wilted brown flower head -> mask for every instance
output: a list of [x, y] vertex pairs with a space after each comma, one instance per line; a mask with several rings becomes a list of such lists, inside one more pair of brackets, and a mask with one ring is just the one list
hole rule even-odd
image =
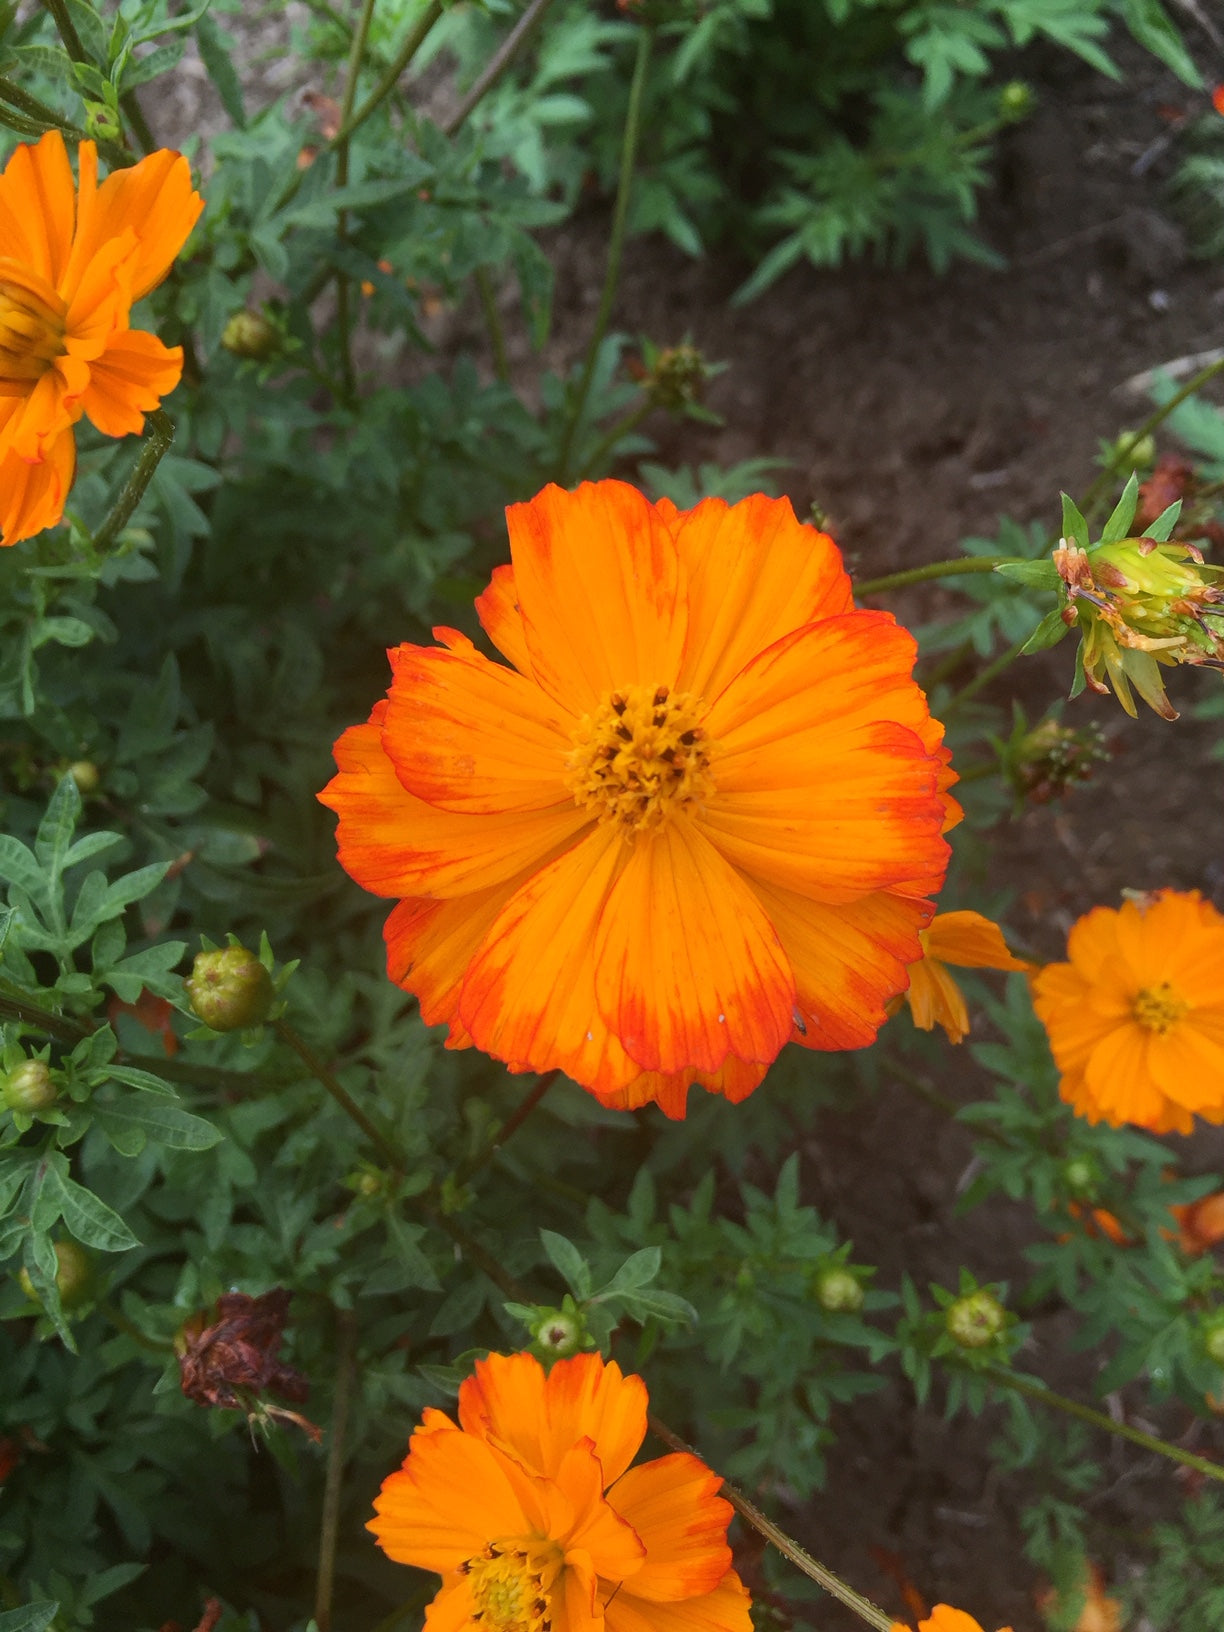
[[259, 1397], [269, 1391], [300, 1404], [308, 1397], [309, 1383], [305, 1376], [278, 1357], [292, 1294], [283, 1288], [275, 1288], [257, 1297], [232, 1292], [219, 1297], [211, 1325], [205, 1312], [198, 1314], [184, 1326], [177, 1342], [182, 1392], [197, 1404], [245, 1410], [248, 1415], [286, 1416], [317, 1436], [318, 1431], [296, 1414], [266, 1405]]

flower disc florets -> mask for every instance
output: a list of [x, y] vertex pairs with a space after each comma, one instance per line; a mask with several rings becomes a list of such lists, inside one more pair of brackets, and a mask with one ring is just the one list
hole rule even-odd
[[671, 814], [711, 793], [710, 750], [696, 698], [671, 691], [668, 686], [628, 685], [610, 693], [574, 732], [574, 747], [567, 759], [568, 783], [578, 805], [591, 809], [600, 822], [616, 822], [629, 834], [658, 826]]

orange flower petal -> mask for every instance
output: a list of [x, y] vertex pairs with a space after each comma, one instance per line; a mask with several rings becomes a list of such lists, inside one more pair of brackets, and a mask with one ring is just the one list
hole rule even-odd
[[650, 1071], [717, 1070], [731, 1053], [743, 1060], [769, 1062], [775, 1057], [791, 1031], [794, 985], [789, 966], [763, 908], [747, 886], [692, 823], [675, 819], [651, 835], [639, 834], [600, 920], [595, 943], [595, 988], [600, 1011], [631, 1057]]
[[1148, 1043], [1147, 1065], [1156, 1086], [1165, 1096], [1192, 1112], [1201, 1112], [1219, 1103], [1224, 1095], [1224, 1049], [1199, 1031], [1190, 1018], [1173, 1026], [1166, 1034], [1154, 1034]]
[[494, 1354], [476, 1362], [474, 1375], [460, 1386], [458, 1408], [460, 1423], [467, 1433], [499, 1439], [528, 1467], [552, 1478], [568, 1450], [581, 1439], [589, 1438], [603, 1468], [603, 1488], [618, 1478], [639, 1449], [646, 1432], [647, 1392], [640, 1376], [625, 1376], [615, 1361], [604, 1362], [598, 1353], [584, 1353], [557, 1362], [547, 1374], [535, 1356], [525, 1353], [507, 1356]]
[[785, 635], [820, 618], [853, 610], [851, 583], [831, 538], [796, 519], [789, 500], [756, 494], [730, 506], [720, 499], [705, 499], [694, 509], [677, 515], [671, 525], [688, 578], [689, 628], [676, 689], [713, 699], [756, 656]]
[[906, 988], [908, 967], [920, 953], [918, 932], [933, 910], [930, 903], [879, 891], [842, 906], [829, 906], [793, 892], [758, 882], [753, 887], [763, 904], [791, 966], [796, 984], [795, 1015], [803, 1030], [796, 1029], [792, 1039], [811, 1049], [825, 1051], [862, 1048], [872, 1043], [887, 1017], [887, 1003]]
[[1006, 971], [1027, 971], [1033, 966], [1028, 962], [1017, 958], [1009, 952], [1001, 930], [993, 921], [974, 911], [956, 911], [936, 915], [925, 934], [926, 955], [938, 961], [961, 967], [980, 967]]
[[425, 1632], [459, 1632], [472, 1624], [473, 1605], [468, 1578], [463, 1574], [451, 1576], [444, 1580], [442, 1588], [427, 1607], [425, 1613]]
[[183, 156], [171, 150], [157, 150], [133, 166], [114, 171], [94, 191], [93, 178], [96, 173], [96, 150], [92, 142], [81, 142], [79, 153], [81, 183], [76, 237], [62, 283], [63, 292], [71, 301], [87, 266], [107, 240], [129, 232], [134, 245], [127, 260], [126, 275], [133, 303], [162, 282], [203, 210], [203, 200], [193, 189], [189, 165]]
[[725, 1537], [734, 1510], [717, 1492], [723, 1481], [697, 1458], [686, 1453], [676, 1453], [630, 1468], [608, 1492], [608, 1501], [632, 1527], [645, 1546], [646, 1562], [627, 1587], [634, 1597], [663, 1603], [713, 1592], [731, 1566], [731, 1553]]
[[145, 414], [153, 411], [178, 383], [182, 370], [182, 347], [167, 348], [156, 336], [137, 329], [113, 335], [103, 353], [91, 364], [89, 384], [80, 400], [85, 413], [100, 432], [113, 437], [142, 432]]
[[1105, 1119], [1117, 1126], [1126, 1121], [1150, 1127], [1161, 1117], [1166, 1097], [1153, 1082], [1148, 1061], [1148, 1037], [1135, 1025], [1114, 1028], [1095, 1048], [1085, 1067], [1084, 1075], [1087, 1087], [1105, 1109]]
[[624, 860], [624, 840], [609, 826], [598, 826], [564, 854], [535, 874], [508, 902], [467, 972], [458, 1015], [476, 1046], [508, 1062], [513, 1070], [561, 1069], [598, 1095], [625, 1087], [640, 1071], [596, 1012], [594, 946], [598, 919]]
[[968, 1033], [970, 1022], [964, 996], [954, 980], [937, 960], [925, 958], [912, 965], [910, 972], [910, 983], [906, 996], [914, 1024], [920, 1029], [931, 1031], [937, 1023], [943, 1027], [952, 1043], [959, 1044]]
[[925, 700], [908, 675], [914, 653], [913, 639], [882, 614], [855, 612], [812, 625], [778, 642], [741, 672], [711, 710], [706, 726], [717, 750], [713, 762], [716, 790], [702, 814], [703, 827], [729, 860], [757, 877], [827, 902], [844, 902], [917, 876], [943, 873], [948, 852], [941, 834], [945, 809], [936, 787], [941, 765], [914, 729], [925, 716]]
[[403, 785], [417, 797], [443, 810], [487, 814], [542, 810], [574, 802], [564, 780], [573, 722], [531, 681], [504, 665], [491, 662], [465, 641], [465, 649], [424, 648], [406, 644], [389, 653], [394, 671], [383, 728], [383, 744]]
[[387, 948], [387, 969], [390, 980], [417, 996], [422, 1019], [429, 1025], [449, 1024], [456, 1019], [463, 978], [470, 962], [508, 899], [525, 879], [522, 873], [514, 880], [471, 895], [445, 900], [410, 898], [397, 902], [383, 930]]
[[696, 1085], [736, 1103], [744, 1099], [761, 1083], [768, 1069], [768, 1064], [744, 1061], [730, 1054], [718, 1071], [643, 1072], [620, 1090], [597, 1096], [607, 1108], [631, 1110], [653, 1102], [671, 1119], [680, 1120], [685, 1118], [689, 1087]]
[[494, 569], [489, 585], [475, 601], [475, 607], [482, 626], [496, 647], [520, 673], [530, 677], [533, 673], [517, 597], [513, 566], [501, 565]]
[[585, 1554], [595, 1575], [612, 1580], [637, 1579], [646, 1558], [646, 1548], [634, 1529], [603, 1497], [604, 1474], [590, 1438], [584, 1438], [567, 1450], [556, 1468], [556, 1486], [576, 1516], [564, 1537], [567, 1559], [577, 1553]]
[[46, 132], [36, 144], [16, 146], [0, 178], [0, 239], [7, 256], [30, 267], [53, 287], [58, 285], [68, 258], [75, 222], [76, 191], [65, 143], [58, 129]]
[[750, 1597], [736, 1573], [730, 1569], [717, 1587], [710, 1593], [677, 1602], [659, 1603], [635, 1597], [627, 1587], [616, 1593], [605, 1605], [605, 1625], [608, 1632], [751, 1632]]
[[44, 458], [36, 463], [28, 463], [11, 452], [0, 458], [0, 544], [12, 545], [60, 522], [75, 468], [75, 444], [72, 429], [67, 429], [53, 440]]
[[545, 1513], [529, 1481], [493, 1447], [449, 1424], [447, 1429], [433, 1428], [414, 1432], [404, 1464], [384, 1481], [374, 1505], [377, 1517], [366, 1524], [391, 1559], [441, 1573], [452, 1571], [484, 1550], [491, 1538], [544, 1532]]
[[663, 520], [641, 493], [622, 482], [584, 483], [571, 494], [552, 484], [530, 501], [507, 509], [515, 583], [531, 668], [541, 688], [578, 717], [591, 712], [603, 696], [621, 685], [672, 683], [679, 667], [686, 629], [686, 605], [677, 548]]
[[346, 730], [334, 747], [338, 773], [317, 797], [340, 817], [338, 836], [341, 865], [365, 888], [378, 895], [440, 898], [472, 894], [515, 878], [528, 867], [540, 863], [589, 823], [585, 814], [572, 805], [551, 811], [487, 815], [467, 815], [439, 810], [412, 795], [400, 783], [383, 745], [381, 725], [388, 704], [377, 704], [367, 724]]

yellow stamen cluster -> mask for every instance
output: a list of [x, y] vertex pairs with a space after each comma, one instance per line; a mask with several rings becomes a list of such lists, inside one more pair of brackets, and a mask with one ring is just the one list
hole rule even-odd
[[64, 349], [64, 302], [48, 290], [44, 293], [30, 287], [26, 281], [10, 281], [4, 275], [4, 264], [0, 259], [0, 395], [4, 395], [3, 382], [38, 380]]
[[549, 1593], [562, 1564], [562, 1554], [554, 1542], [527, 1539], [493, 1542], [481, 1553], [460, 1567], [469, 1580], [472, 1603], [471, 1619], [494, 1632], [548, 1632], [551, 1621]]
[[1132, 1007], [1132, 1015], [1137, 1024], [1148, 1030], [1163, 1035], [1187, 1012], [1189, 1005], [1179, 996], [1168, 981], [1158, 985], [1140, 990], [1134, 999]]
[[669, 687], [635, 684], [613, 691], [581, 722], [572, 739], [574, 745], [567, 759], [567, 785], [580, 806], [592, 808], [600, 822], [617, 822], [628, 835], [657, 827], [683, 806], [702, 802], [712, 790], [709, 739], [701, 724], [702, 712], [697, 699], [688, 694], [671, 692]]

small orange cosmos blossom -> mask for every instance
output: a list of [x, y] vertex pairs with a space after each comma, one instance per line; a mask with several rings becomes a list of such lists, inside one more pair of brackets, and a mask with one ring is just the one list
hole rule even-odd
[[686, 513], [613, 480], [564, 491], [554, 485], [507, 512], [513, 566], [498, 567], [476, 607], [484, 628], [511, 666], [488, 661], [462, 633], [437, 628], [442, 647], [393, 649], [390, 695], [335, 745], [339, 773], [319, 797], [339, 814], [339, 860], [367, 890], [401, 899], [386, 925], [390, 977], [417, 995], [425, 1021], [449, 1025], [448, 1047], [477, 1046], [518, 1071], [560, 1069], [611, 1107], [655, 1102], [679, 1118], [693, 1081], [737, 1101], [753, 1091], [787, 1039], [824, 1051], [869, 1045], [914, 959], [947, 863], [943, 831], [958, 815], [943, 734], [911, 676], [916, 643], [886, 612], [856, 610], [833, 540], [796, 520], [786, 499], [707, 500]]
[[[935, 1605], [930, 1618], [918, 1621], [918, 1632], [984, 1632], [979, 1622], [965, 1612], [944, 1604]], [[891, 1632], [911, 1632], [911, 1629], [900, 1623], [894, 1623]], [[1012, 1628], [1000, 1628], [998, 1632], [1012, 1632]]]
[[751, 1632], [750, 1597], [733, 1570], [725, 1533], [733, 1510], [716, 1492], [722, 1481], [694, 1456], [681, 1452], [629, 1467], [646, 1433], [647, 1392], [642, 1379], [589, 1352], [556, 1363], [548, 1374], [534, 1357], [525, 1353], [485, 1358], [459, 1390], [458, 1425], [439, 1410], [427, 1409], [401, 1468], [384, 1480], [369, 1527], [390, 1559], [442, 1575], [440, 1589], [425, 1614], [429, 1632], [676, 1632]]
[[1060, 1093], [1078, 1112], [1092, 1122], [1132, 1123], [1156, 1132], [1190, 1132], [1195, 1114], [1213, 1122], [1224, 1122], [1224, 917], [1196, 891], [1163, 890], [1141, 900], [1125, 900], [1120, 909], [1095, 907], [1072, 927], [1068, 941], [1068, 962], [1048, 965], [1033, 979], [1034, 1008], [1045, 1026], [1061, 1077]]
[[0, 177], [0, 543], [10, 545], [60, 521], [75, 467], [74, 424], [84, 413], [102, 434], [117, 437], [142, 431], [145, 417], [178, 382], [182, 366], [182, 348], [167, 348], [153, 334], [129, 328], [131, 306], [163, 280], [204, 206], [193, 190], [186, 158], [165, 149], [98, 183], [96, 145], [84, 140], [79, 147], [79, 188], [75, 186], [63, 137], [53, 129], [33, 145], [18, 145]]
[[1026, 972], [1034, 966], [1011, 955], [998, 925], [975, 911], [957, 911], [938, 915], [919, 936], [923, 957], [909, 968], [910, 983], [905, 995], [915, 1026], [928, 1031], [941, 1024], [953, 1044], [960, 1043], [969, 1031], [969, 1016], [962, 992], [947, 970], [945, 965]]

